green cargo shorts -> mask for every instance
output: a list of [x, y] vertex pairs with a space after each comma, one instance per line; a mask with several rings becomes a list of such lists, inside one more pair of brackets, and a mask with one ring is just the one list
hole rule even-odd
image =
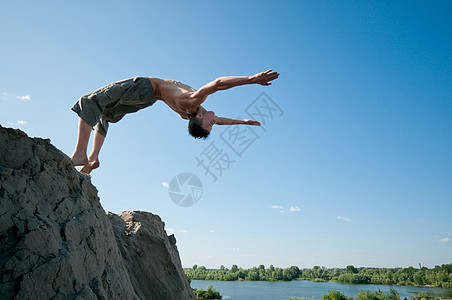
[[126, 114], [135, 112], [139, 110], [152, 105], [156, 101], [152, 84], [149, 77], [136, 77], [127, 79], [109, 84], [97, 90], [83, 96], [76, 102], [72, 108], [79, 116], [83, 120], [102, 135], [106, 136], [108, 128], [108, 123], [115, 123], [122, 119]]

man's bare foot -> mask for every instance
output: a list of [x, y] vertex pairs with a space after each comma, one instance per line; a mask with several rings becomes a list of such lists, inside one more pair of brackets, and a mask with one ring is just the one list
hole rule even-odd
[[86, 155], [86, 154], [79, 155], [76, 153], [74, 153], [71, 157], [71, 159], [75, 166], [83, 166], [87, 164], [88, 164], [88, 159]]
[[81, 172], [86, 174], [90, 174], [91, 171], [99, 167], [100, 165], [100, 164], [99, 160], [94, 160], [96, 161], [89, 162], [82, 167], [80, 171]]

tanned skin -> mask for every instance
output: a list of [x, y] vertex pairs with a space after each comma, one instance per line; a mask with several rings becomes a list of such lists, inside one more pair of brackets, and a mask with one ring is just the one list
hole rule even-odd
[[[196, 113], [198, 118], [203, 120], [202, 127], [209, 132], [212, 130], [213, 125], [231, 125], [240, 124], [260, 126], [260, 122], [247, 119], [241, 120], [216, 116], [213, 111], [207, 111], [202, 105], [209, 95], [221, 90], [225, 90], [233, 87], [250, 84], [259, 84], [265, 86], [271, 85], [271, 82], [279, 77], [279, 73], [273, 72], [271, 69], [251, 76], [234, 76], [220, 77], [196, 90], [189, 86], [180, 82], [173, 80], [150, 77], [156, 99], [164, 102], [183, 119], [189, 119], [192, 114]], [[100, 164], [99, 159], [99, 153], [104, 141], [105, 137], [95, 130], [94, 134], [92, 152], [87, 156], [87, 147], [92, 127], [81, 119], [79, 119], [78, 137], [74, 152], [71, 157], [73, 163], [77, 166], [82, 166], [81, 172], [89, 174], [92, 170], [98, 168]]]

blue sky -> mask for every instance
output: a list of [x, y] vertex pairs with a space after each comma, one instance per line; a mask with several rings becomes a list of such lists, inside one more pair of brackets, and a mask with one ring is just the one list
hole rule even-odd
[[[213, 268], [235, 264], [245, 267], [263, 265], [311, 267], [317, 265], [329, 267], [360, 266], [388, 267], [425, 265], [430, 266], [452, 262], [452, 86], [450, 1], [244, 1], [209, 1], [152, 3], [148, 1], [9, 1], [0, 3], [0, 125], [22, 129], [30, 136], [50, 138], [53, 144], [70, 156], [75, 145], [78, 117], [69, 109], [80, 96], [111, 82], [135, 76], [148, 76], [176, 79], [197, 88], [218, 77], [228, 75], [250, 75], [272, 68], [282, 75], [271, 87], [245, 86], [217, 93], [209, 97], [204, 106], [222, 116], [248, 118], [247, 109], [259, 102], [263, 91], [282, 111], [268, 120], [265, 129], [253, 127], [255, 139], [239, 157], [223, 140], [225, 127], [215, 127], [208, 141], [196, 141], [187, 134], [186, 123], [161, 102], [112, 124], [100, 156], [101, 168], [92, 172], [92, 181], [98, 189], [103, 208], [116, 213], [126, 210], [141, 210], [160, 215], [169, 233], [175, 233], [183, 265], [189, 267], [195, 264]], [[167, 186], [176, 175], [185, 172], [193, 173], [202, 181], [203, 193], [199, 202], [190, 207], [179, 207], [170, 200]], [[214, 182], [196, 162], [213, 144], [233, 162]]]

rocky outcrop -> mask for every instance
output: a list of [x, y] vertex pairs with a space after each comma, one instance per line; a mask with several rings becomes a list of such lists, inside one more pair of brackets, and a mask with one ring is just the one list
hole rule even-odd
[[0, 128], [0, 299], [196, 299], [183, 272], [174, 236], [167, 236], [164, 230], [164, 224], [158, 216], [144, 212], [123, 212], [120, 216], [110, 213], [106, 214], [99, 202], [96, 188], [90, 183], [90, 177], [76, 171], [70, 159], [44, 139], [30, 138], [19, 130]]
[[[157, 294], [160, 295], [157, 299], [191, 299], [187, 296], [187, 290], [192, 291], [186, 278], [180, 261], [179, 254], [175, 245], [176, 241], [174, 234], [168, 237], [164, 229], [164, 225], [159, 216], [144, 212], [130, 212], [126, 211], [118, 215], [108, 213], [109, 218], [114, 230], [117, 242], [127, 270], [130, 276], [130, 280], [138, 297], [142, 299], [150, 299], [149, 295]], [[158, 259], [156, 259], [156, 253], [158, 253]]]

